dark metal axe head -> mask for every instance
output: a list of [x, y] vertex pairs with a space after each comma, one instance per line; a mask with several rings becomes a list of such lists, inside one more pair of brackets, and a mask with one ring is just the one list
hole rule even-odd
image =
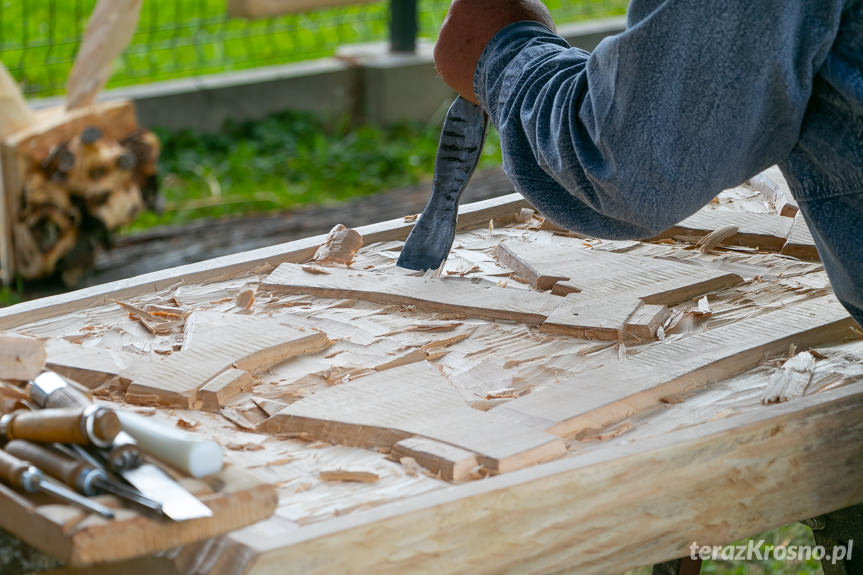
[[459, 200], [479, 161], [484, 143], [489, 118], [482, 108], [458, 96], [450, 107], [443, 126], [435, 163], [432, 195], [406, 241], [397, 263], [399, 267], [417, 271], [438, 270], [447, 258], [455, 236]]

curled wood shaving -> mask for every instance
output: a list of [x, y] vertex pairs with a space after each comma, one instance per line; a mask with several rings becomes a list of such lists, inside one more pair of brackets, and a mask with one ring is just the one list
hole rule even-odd
[[238, 307], [245, 310], [249, 310], [255, 302], [255, 295], [254, 290], [248, 289], [239, 293], [235, 299], [234, 304]]
[[519, 223], [527, 223], [531, 221], [535, 213], [534, 209], [526, 208], [521, 208], [515, 220]]
[[344, 482], [375, 483], [381, 478], [376, 473], [365, 471], [356, 471], [340, 469], [334, 470], [327, 470], [319, 472], [319, 477], [322, 481], [335, 482]]
[[726, 226], [709, 233], [696, 243], [696, 248], [703, 253], [709, 253], [725, 241], [738, 234], [739, 230], [737, 226]]
[[196, 421], [192, 421], [186, 420], [181, 418], [177, 420], [176, 424], [179, 428], [187, 430], [191, 430], [195, 429], [200, 426], [200, 422]]
[[349, 265], [352, 263], [355, 255], [363, 245], [363, 238], [360, 233], [341, 224], [337, 224], [329, 233], [324, 243], [318, 249], [311, 260], [320, 263], [335, 263]]

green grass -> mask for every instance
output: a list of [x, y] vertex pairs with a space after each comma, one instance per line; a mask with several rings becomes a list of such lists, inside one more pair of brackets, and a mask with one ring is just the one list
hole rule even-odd
[[[227, 124], [221, 132], [215, 134], [158, 130], [164, 148], [159, 163], [162, 193], [165, 199], [165, 210], [161, 215], [145, 212], [125, 233], [160, 225], [176, 225], [198, 218], [212, 218], [333, 202], [413, 184], [431, 178], [440, 129], [439, 125], [401, 124], [387, 127], [353, 126], [345, 122], [328, 125], [311, 113], [284, 112], [260, 121]], [[498, 135], [492, 129], [483, 152], [481, 166], [501, 164]]]
[[[227, 19], [226, 0], [145, 0], [136, 34], [129, 48], [118, 63], [110, 83], [112, 87], [298, 61], [332, 55], [339, 46], [353, 43], [386, 40], [388, 32], [388, 8], [385, 2], [331, 9], [253, 21]], [[89, 15], [97, 0], [0, 0], [0, 58], [22, 85], [28, 95], [46, 96], [61, 93]], [[548, 0], [547, 4], [559, 23], [563, 23], [624, 13], [628, 2], [624, 0]], [[420, 0], [420, 27], [422, 36], [434, 39], [450, 0]]]

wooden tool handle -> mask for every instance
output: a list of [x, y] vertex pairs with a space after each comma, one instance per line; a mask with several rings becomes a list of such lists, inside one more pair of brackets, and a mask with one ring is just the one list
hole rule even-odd
[[30, 468], [29, 464], [0, 449], [0, 479], [17, 489], [22, 489], [21, 479], [23, 474]]
[[42, 408], [57, 408], [86, 407], [92, 404], [92, 399], [84, 392], [78, 389], [72, 384], [55, 372], [45, 371], [32, 381], [29, 388], [29, 394], [32, 401]]
[[91, 467], [88, 463], [76, 460], [37, 444], [22, 440], [12, 440], [4, 447], [5, 451], [24, 461], [29, 462], [48, 475], [57, 479], [70, 487], [77, 488], [83, 471]]
[[45, 403], [42, 407], [55, 409], [64, 408], [83, 408], [93, 403], [85, 394], [70, 386], [58, 389], [48, 396]]
[[7, 424], [6, 435], [9, 439], [24, 439], [40, 443], [58, 442], [85, 445], [92, 443], [103, 446], [109, 445], [121, 428], [116, 413], [108, 409], [91, 406], [84, 409], [77, 408], [47, 409], [38, 411], [13, 413]]

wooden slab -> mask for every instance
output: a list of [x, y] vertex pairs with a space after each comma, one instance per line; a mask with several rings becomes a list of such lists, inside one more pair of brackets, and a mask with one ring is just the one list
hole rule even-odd
[[415, 435], [442, 442], [477, 454], [481, 464], [493, 472], [503, 473], [559, 457], [567, 450], [559, 438], [470, 408], [436, 367], [426, 361], [370, 375], [323, 390], [290, 405], [263, 424], [262, 429], [270, 433], [305, 432], [317, 439], [346, 445], [390, 448], [400, 441]]
[[413, 437], [397, 442], [392, 449], [392, 453], [395, 459], [410, 457], [433, 474], [439, 474], [444, 480], [459, 482], [470, 479], [472, 471], [479, 465], [475, 454], [469, 451], [443, 443], [425, 438]]
[[413, 305], [420, 309], [437, 312], [455, 312], [478, 318], [510, 320], [535, 325], [541, 324], [563, 300], [559, 296], [511, 288], [477, 286], [460, 278], [427, 279], [415, 276], [408, 276], [397, 270], [384, 273], [335, 268], [315, 268], [325, 273], [306, 271], [312, 268], [293, 264], [283, 264], [261, 283], [261, 288], [279, 293], [305, 294], [336, 299], [352, 298], [390, 305]]
[[550, 289], [566, 298], [541, 326], [543, 331], [599, 340], [636, 339], [645, 341], [654, 339], [657, 329], [667, 317], [668, 307], [713, 291], [743, 282], [740, 276], [724, 271], [678, 262], [584, 248], [580, 243], [562, 241], [550, 245], [511, 240], [496, 247], [494, 256], [538, 289]]
[[630, 359], [578, 375], [573, 380], [514, 400], [492, 409], [490, 413], [564, 437], [571, 436], [589, 429], [599, 429], [659, 403], [662, 397], [684, 393], [716, 381], [726, 379], [754, 367], [767, 356], [786, 352], [791, 344], [804, 348], [826, 342], [837, 342], [851, 335], [850, 327], [854, 324], [847, 312], [833, 296], [818, 298], [671, 342], [654, 345]]
[[124, 374], [125, 369], [137, 358], [132, 354], [114, 350], [109, 350], [72, 343], [62, 339], [50, 339], [47, 343], [47, 367], [75, 382], [80, 384], [89, 389], [95, 389], [114, 380], [119, 381], [124, 389], [128, 384], [128, 379]]
[[45, 340], [17, 334], [0, 334], [0, 379], [28, 381], [36, 377], [44, 369], [46, 358], [46, 347]]
[[212, 517], [180, 522], [176, 522], [140, 515], [111, 496], [99, 496], [99, 501], [115, 509], [115, 520], [107, 520], [70, 506], [58, 504], [55, 499], [26, 497], [0, 484], [0, 525], [33, 546], [71, 566], [78, 566], [125, 559], [158, 552], [225, 533], [260, 521], [272, 515], [277, 507], [277, 494], [274, 487], [261, 482], [245, 472], [235, 469], [227, 469], [204, 480], [179, 480], [215, 513]]
[[695, 243], [714, 230], [734, 225], [739, 229], [737, 234], [726, 240], [725, 244], [752, 247], [763, 251], [780, 252], [791, 230], [793, 220], [779, 215], [719, 210], [708, 206], [683, 221], [651, 239], [651, 241], [668, 238]]
[[790, 256], [803, 260], [810, 261], [821, 261], [814, 240], [802, 214], [800, 212], [795, 218], [792, 228], [785, 244], [782, 248], [781, 253]]
[[297, 329], [274, 320], [243, 315], [206, 312], [195, 312], [187, 319], [187, 344], [184, 349], [167, 357], [140, 362], [127, 371], [131, 383], [127, 389], [126, 399], [132, 403], [161, 406], [192, 407], [199, 403], [198, 390], [223, 372], [232, 368], [254, 372], [263, 371], [293, 357], [322, 350], [331, 343], [324, 333], [304, 329]]
[[564, 295], [577, 292], [586, 292], [602, 298], [624, 295], [655, 305], [674, 305], [716, 290], [732, 286], [743, 281], [738, 275], [724, 271], [670, 260], [615, 253], [594, 249], [587, 249], [575, 242], [557, 242], [551, 245], [511, 241], [502, 244], [495, 249], [495, 256], [538, 289], [552, 289], [553, 293]]

